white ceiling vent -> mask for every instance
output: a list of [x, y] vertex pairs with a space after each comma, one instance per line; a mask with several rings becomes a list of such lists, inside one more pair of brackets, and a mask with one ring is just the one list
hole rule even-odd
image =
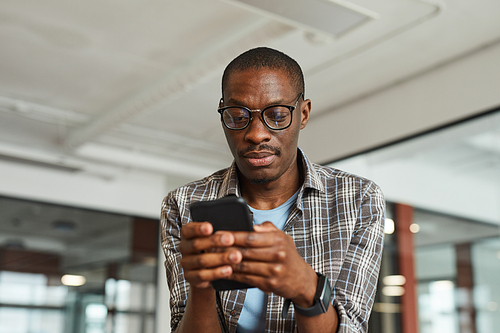
[[351, 30], [375, 18], [378, 18], [378, 14], [362, 7], [342, 0], [225, 0], [228, 2], [254, 12], [265, 15], [292, 25], [297, 26], [309, 31], [314, 32], [326, 33], [331, 35], [338, 36]]

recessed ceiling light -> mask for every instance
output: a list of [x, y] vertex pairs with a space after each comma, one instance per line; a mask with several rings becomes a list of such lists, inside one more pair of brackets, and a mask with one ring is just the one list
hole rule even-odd
[[404, 287], [398, 286], [386, 286], [382, 288], [382, 293], [386, 296], [400, 296], [404, 295], [405, 291]]
[[383, 282], [385, 285], [392, 286], [400, 286], [405, 284], [406, 282], [406, 278], [402, 275], [390, 275], [383, 277]]
[[86, 283], [86, 279], [84, 276], [78, 275], [74, 275], [66, 274], [61, 277], [61, 283], [67, 286], [81, 286], [85, 284]]
[[282, 21], [293, 26], [298, 26], [306, 30], [314, 32], [326, 33], [331, 35], [338, 36], [361, 25], [362, 24], [378, 17], [378, 14], [363, 7], [341, 0], [307, 0], [309, 1], [299, 0], [225, 0], [225, 1], [262, 15], [269, 16], [274, 19]]
[[411, 224], [409, 228], [412, 233], [418, 233], [420, 230], [420, 226], [418, 224], [414, 223], [412, 224]]
[[54, 229], [63, 232], [68, 232], [72, 231], [76, 229], [76, 223], [66, 220], [59, 220], [53, 222], [52, 225]]

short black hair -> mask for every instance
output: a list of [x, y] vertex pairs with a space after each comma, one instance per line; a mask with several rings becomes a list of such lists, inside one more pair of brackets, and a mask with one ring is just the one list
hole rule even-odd
[[289, 56], [280, 51], [266, 47], [256, 47], [258, 48], [251, 49], [241, 54], [230, 62], [225, 69], [222, 78], [222, 93], [223, 95], [230, 75], [238, 71], [250, 69], [258, 70], [261, 69], [266, 68], [283, 71], [289, 77], [290, 83], [297, 89], [297, 95], [300, 93], [305, 93], [305, 85], [303, 73], [301, 68], [297, 62]]

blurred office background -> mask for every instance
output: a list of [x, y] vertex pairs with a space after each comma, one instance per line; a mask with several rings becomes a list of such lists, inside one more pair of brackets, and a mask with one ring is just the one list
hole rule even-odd
[[229, 165], [232, 159], [223, 136], [216, 108], [220, 97], [220, 78], [226, 63], [248, 48], [265, 45], [282, 50], [300, 62], [306, 76], [306, 97], [312, 100], [313, 109], [308, 127], [301, 133], [300, 145], [314, 162], [330, 165], [373, 179], [383, 188], [387, 202], [385, 249], [377, 297], [370, 323], [370, 332], [407, 333], [419, 332], [494, 333], [500, 325], [500, 62], [500, 2], [496, 0], [274, 0], [94, 1], [76, 2], [60, 1], [9, 0], [0, 2], [0, 333], [153, 333], [169, 331], [169, 307], [162, 252], [159, 248], [158, 221], [161, 199], [171, 189]]

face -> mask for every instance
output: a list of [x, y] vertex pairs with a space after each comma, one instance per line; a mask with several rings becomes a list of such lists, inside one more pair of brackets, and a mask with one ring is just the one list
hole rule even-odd
[[[297, 148], [300, 129], [304, 128], [308, 122], [311, 104], [309, 100], [303, 101], [301, 97], [297, 104], [297, 108], [293, 112], [292, 122], [291, 126], [283, 130], [272, 130], [266, 127], [258, 113], [253, 113], [253, 117], [248, 127], [242, 130], [232, 130], [227, 128], [222, 124], [228, 144], [241, 174], [245, 179], [254, 184], [263, 184], [278, 180], [286, 180], [293, 177], [297, 177]], [[295, 89], [289, 81], [286, 74], [279, 70], [265, 69], [256, 70], [251, 69], [234, 72], [228, 79], [223, 96], [224, 106], [244, 106], [252, 110], [257, 109], [261, 110], [267, 106], [279, 104], [294, 105], [300, 92]]]

